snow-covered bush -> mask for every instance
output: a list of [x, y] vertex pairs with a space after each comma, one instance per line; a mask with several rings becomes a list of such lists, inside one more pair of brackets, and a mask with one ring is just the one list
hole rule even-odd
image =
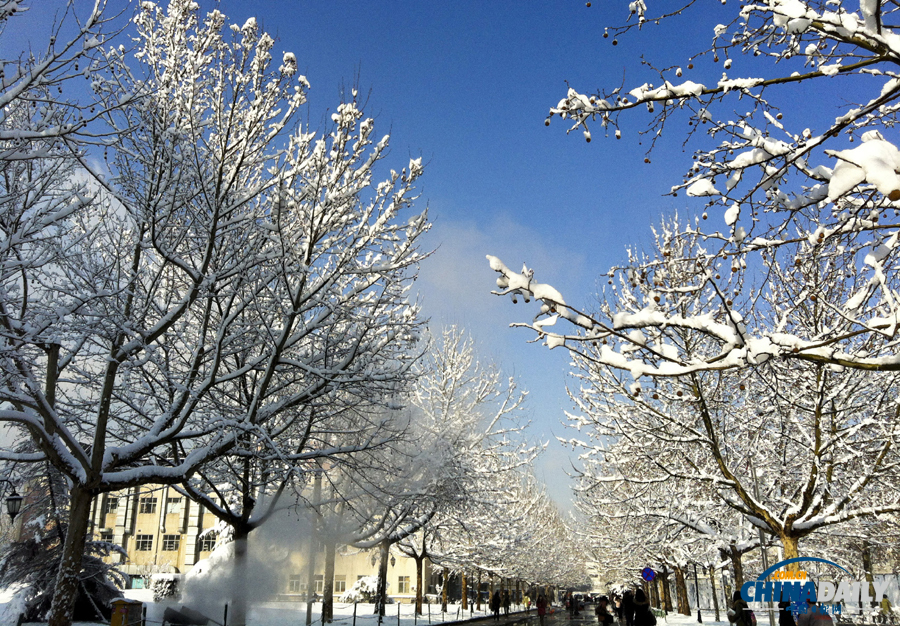
[[179, 583], [178, 576], [174, 574], [152, 574], [150, 578], [150, 588], [153, 594], [154, 602], [161, 602], [165, 600], [174, 599], [179, 595]]
[[378, 581], [378, 576], [364, 576], [356, 581], [353, 586], [340, 596], [340, 601], [347, 603], [355, 603], [353, 602], [367, 603], [371, 602], [377, 593]]

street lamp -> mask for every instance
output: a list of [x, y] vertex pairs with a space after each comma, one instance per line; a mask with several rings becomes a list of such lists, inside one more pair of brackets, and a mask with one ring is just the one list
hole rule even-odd
[[23, 499], [23, 496], [18, 494], [13, 483], [6, 479], [0, 479], [0, 481], [4, 482], [10, 485], [11, 491], [10, 495], [6, 499], [6, 503], [7, 511], [10, 517], [13, 522], [20, 511]]
[[374, 567], [377, 559], [375, 554], [372, 554], [370, 561], [372, 566]]
[[394, 555], [392, 555], [390, 559], [390, 562], [391, 566], [394, 566], [396, 562], [396, 559]]

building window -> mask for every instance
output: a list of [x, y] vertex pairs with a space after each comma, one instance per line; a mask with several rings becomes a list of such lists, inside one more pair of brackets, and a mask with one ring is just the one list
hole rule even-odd
[[183, 509], [183, 497], [167, 497], [167, 514], [180, 514]]
[[167, 534], [163, 536], [162, 551], [178, 551], [180, 546], [180, 535], [174, 534]]
[[410, 576], [398, 576], [398, 593], [403, 594], [410, 594]]
[[346, 590], [346, 575], [334, 575], [334, 593], [344, 593]]
[[151, 551], [153, 542], [153, 535], [145, 534], [136, 535], [135, 551]]
[[201, 552], [207, 552], [212, 551], [215, 547], [217, 536], [216, 532], [209, 532], [201, 537], [199, 544], [199, 548]]
[[139, 503], [139, 514], [152, 514], [156, 513], [157, 509], [157, 497], [141, 497]]
[[100, 532], [100, 541], [107, 543], [112, 543], [114, 538], [113, 532], [105, 530]]
[[118, 497], [107, 496], [104, 506], [104, 514], [116, 513], [118, 506]]
[[314, 581], [315, 583], [315, 593], [322, 593], [324, 589], [324, 575], [315, 575]]
[[290, 575], [288, 583], [288, 593], [299, 593], [304, 590], [301, 580], [301, 575]]

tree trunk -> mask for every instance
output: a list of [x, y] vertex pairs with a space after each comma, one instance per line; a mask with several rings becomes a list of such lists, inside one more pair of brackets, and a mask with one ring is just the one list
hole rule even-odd
[[482, 584], [481, 571], [479, 570], [477, 578], [476, 601], [476, 609], [480, 611], [481, 609], [481, 588]]
[[711, 585], [712, 591], [712, 595], [714, 607], [715, 615], [715, 621], [720, 621], [720, 611], [716, 588], [715, 577], [715, 568], [712, 564], [709, 567], [709, 577]]
[[321, 618], [323, 623], [331, 623], [333, 619], [334, 572], [336, 552], [336, 542], [333, 537], [327, 537], [325, 544], [325, 554], [322, 607]]
[[312, 622], [312, 612], [313, 598], [315, 591], [315, 565], [317, 550], [318, 548], [315, 529], [313, 528], [309, 537], [309, 544], [307, 570], [306, 616], [305, 626], [311, 626]]
[[742, 563], [742, 556], [735, 545], [732, 544], [727, 553], [732, 563], [734, 577], [735, 589], [740, 590], [744, 583], [744, 577]]
[[422, 615], [423, 587], [423, 568], [424, 556], [418, 556], [414, 558], [416, 565], [416, 588], [415, 611], [415, 615]]
[[[785, 560], [799, 557], [799, 538], [797, 537], [786, 535], [780, 535], [780, 539], [783, 547]], [[792, 563], [787, 566], [789, 571], [799, 571], [800, 565], [799, 563]]]
[[468, 591], [467, 587], [468, 583], [467, 577], [464, 569], [461, 573], [461, 602], [464, 612], [468, 607]]
[[379, 615], [383, 617], [385, 614], [385, 606], [387, 599], [386, 589], [387, 585], [387, 568], [389, 556], [390, 542], [387, 538], [379, 544], [380, 555], [378, 581], [378, 588], [376, 596], [375, 610], [375, 614]]
[[669, 573], [666, 568], [660, 575], [660, 579], [662, 590], [662, 598], [663, 608], [667, 613], [671, 613], [673, 610], [671, 594], [668, 577], [669, 577]]
[[[872, 571], [872, 560], [871, 547], [869, 541], [864, 539], [861, 549], [861, 554], [865, 580], [868, 582], [869, 590], [869, 597], [872, 598], [869, 606], [873, 607], [879, 606], [875, 598], [874, 577]], [[865, 594], [860, 594], [861, 598]]]
[[229, 611], [229, 626], [245, 626], [247, 616], [247, 596], [248, 540], [250, 529], [239, 524], [234, 530], [234, 555], [231, 576], [231, 593], [232, 605]]
[[442, 572], [442, 613], [447, 613], [448, 595], [449, 572], [447, 567], [443, 567]]
[[649, 584], [650, 592], [650, 597], [653, 607], [659, 609], [660, 607], [660, 595], [658, 589], [659, 582], [659, 578], [657, 577]]
[[690, 616], [691, 612], [684, 573], [682, 568], [676, 565], [675, 570], [676, 597], [678, 608], [678, 612], [683, 615]]
[[68, 520], [68, 526], [56, 580], [51, 606], [48, 626], [71, 626], [76, 598], [78, 593], [79, 580], [90, 518], [90, 511], [93, 498], [93, 494], [82, 486], [76, 485], [71, 491]]
[[319, 504], [321, 501], [321, 491], [322, 479], [321, 472], [316, 472], [314, 480], [312, 505], [314, 514], [311, 516], [308, 571], [307, 582], [306, 617], [306, 625], [311, 626], [312, 622], [312, 611], [313, 599], [315, 592], [315, 567], [316, 555], [318, 551], [318, 519]]

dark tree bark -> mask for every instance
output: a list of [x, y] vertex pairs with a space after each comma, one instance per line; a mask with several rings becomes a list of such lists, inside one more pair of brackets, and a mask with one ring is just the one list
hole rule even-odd
[[669, 582], [669, 572], [667, 568], [664, 568], [660, 574], [660, 582], [662, 589], [662, 597], [663, 609], [668, 613], [673, 612], [673, 607]]
[[715, 621], [720, 621], [720, 611], [717, 593], [715, 578], [716, 573], [714, 566], [710, 565], [709, 568], [709, 578], [711, 583], [712, 593], [715, 615]]
[[329, 623], [333, 622], [334, 571], [336, 552], [336, 542], [334, 538], [329, 536], [325, 542], [325, 565], [323, 587], [322, 609], [321, 618], [323, 622]]
[[385, 614], [385, 606], [387, 598], [386, 590], [387, 582], [387, 568], [389, 556], [390, 545], [390, 541], [386, 539], [379, 544], [380, 559], [379, 561], [378, 586], [375, 605], [375, 614], [379, 615], [383, 617]]
[[674, 568], [675, 575], [676, 591], [676, 596], [678, 612], [683, 615], [689, 616], [691, 613], [685, 578], [683, 570], [679, 565]]
[[51, 606], [49, 622], [48, 626], [69, 626], [73, 609], [77, 595], [79, 582], [78, 578], [84, 554], [93, 496], [92, 492], [77, 484], [71, 491], [67, 529], [56, 587]]

